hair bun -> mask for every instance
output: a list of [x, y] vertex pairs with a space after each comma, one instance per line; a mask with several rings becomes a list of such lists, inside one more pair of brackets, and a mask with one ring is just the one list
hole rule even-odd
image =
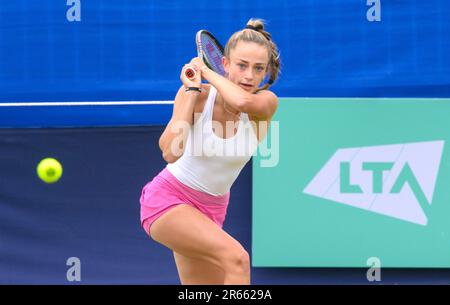
[[249, 24], [244, 28], [254, 30], [256, 31], [259, 31], [259, 29], [252, 25]]

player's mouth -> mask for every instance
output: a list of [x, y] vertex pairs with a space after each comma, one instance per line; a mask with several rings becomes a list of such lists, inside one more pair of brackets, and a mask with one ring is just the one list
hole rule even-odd
[[239, 83], [240, 87], [247, 91], [252, 89], [253, 87], [253, 85], [244, 83]]

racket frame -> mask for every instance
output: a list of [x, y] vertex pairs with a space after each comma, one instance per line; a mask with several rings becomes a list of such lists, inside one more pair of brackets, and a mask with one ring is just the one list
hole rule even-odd
[[[210, 61], [205, 55], [202, 44], [202, 35], [207, 35], [216, 46], [219, 50], [221, 54], [221, 57], [223, 57], [224, 49], [222, 45], [220, 43], [209, 31], [202, 29], [203, 30], [199, 30], [196, 34], [196, 39], [197, 53], [198, 57], [202, 58], [206, 66], [217, 73], [218, 73], [223, 76], [223, 71], [217, 71], [217, 70], [213, 68], [213, 66]], [[188, 79], [194, 79], [196, 75], [196, 71], [192, 67], [188, 67], [185, 71], [185, 74]]]

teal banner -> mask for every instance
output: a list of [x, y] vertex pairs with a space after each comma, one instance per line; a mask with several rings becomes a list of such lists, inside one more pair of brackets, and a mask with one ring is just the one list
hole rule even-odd
[[269, 133], [253, 163], [253, 265], [268, 267], [368, 267], [375, 261], [383, 267], [450, 267], [450, 160], [448, 152], [450, 141], [450, 99], [334, 99], [281, 99]]

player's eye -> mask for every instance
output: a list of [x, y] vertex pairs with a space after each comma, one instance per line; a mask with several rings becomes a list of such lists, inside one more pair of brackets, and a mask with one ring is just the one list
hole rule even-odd
[[246, 66], [244, 65], [246, 64], [240, 63], [238, 65], [241, 69], [245, 69]]

